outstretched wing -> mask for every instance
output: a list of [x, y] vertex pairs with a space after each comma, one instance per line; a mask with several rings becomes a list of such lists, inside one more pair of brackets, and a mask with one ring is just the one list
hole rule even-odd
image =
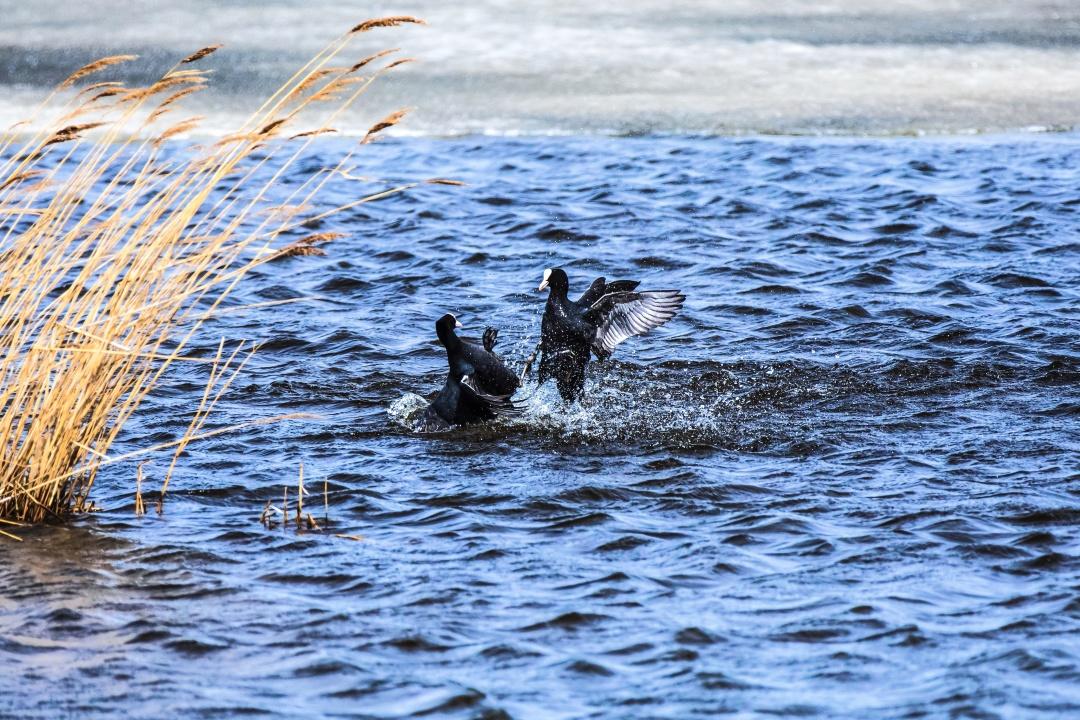
[[593, 351], [602, 359], [610, 355], [618, 344], [631, 337], [644, 334], [672, 319], [681, 308], [685, 298], [678, 290], [609, 293], [593, 304], [586, 315], [596, 323], [598, 328], [592, 344]]
[[640, 281], [632, 280], [618, 280], [607, 284], [605, 287], [605, 294], [613, 293], [628, 292], [634, 291], [640, 285]]
[[496, 417], [515, 417], [520, 415], [524, 412], [524, 408], [514, 404], [508, 395], [490, 395], [480, 390], [470, 376], [463, 376], [460, 382], [462, 389], [461, 400], [469, 405], [470, 409], [487, 419], [492, 419]]
[[627, 292], [635, 290], [640, 283], [639, 281], [629, 280], [618, 280], [608, 284], [603, 276], [595, 279], [590, 286], [577, 301], [578, 306], [589, 307], [598, 301], [606, 294], [618, 292]]
[[590, 286], [580, 297], [577, 301], [577, 304], [585, 307], [590, 306], [602, 297], [604, 293], [606, 282], [604, 277], [598, 277], [592, 282]]

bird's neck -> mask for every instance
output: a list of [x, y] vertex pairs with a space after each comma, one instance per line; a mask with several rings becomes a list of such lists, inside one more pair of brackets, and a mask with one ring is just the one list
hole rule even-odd
[[448, 363], [453, 364], [451, 357], [453, 352], [454, 352], [461, 346], [461, 341], [453, 330], [448, 330], [439, 334], [439, 339], [447, 351]]
[[549, 292], [548, 303], [556, 304], [560, 306], [565, 305], [568, 300], [567, 289], [551, 288]]

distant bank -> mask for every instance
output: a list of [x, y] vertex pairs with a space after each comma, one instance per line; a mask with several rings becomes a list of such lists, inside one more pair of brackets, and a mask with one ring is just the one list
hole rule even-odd
[[[425, 16], [431, 26], [399, 38], [404, 52], [419, 61], [377, 92], [379, 103], [417, 107], [402, 131], [428, 135], [491, 134], [783, 133], [876, 135], [1070, 129], [1080, 123], [1080, 5], [982, 0], [876, 2], [872, 0], [779, 0], [766, 4], [744, 0], [710, 3], [687, 0], [626, 0], [615, 9], [553, 1], [511, 4], [485, 0], [460, 4], [413, 0], [394, 10]], [[31, 4], [0, 0], [0, 127], [22, 119], [48, 89], [75, 66], [95, 57], [122, 51], [142, 54], [140, 68], [167, 67], [176, 57], [215, 41], [227, 45], [209, 64], [220, 71], [199, 110], [225, 128], [252, 109], [252, 102], [280, 83], [338, 29], [383, 9], [322, 0], [217, 4], [184, 0], [148, 7], [111, 0], [80, 4], [49, 0]]]

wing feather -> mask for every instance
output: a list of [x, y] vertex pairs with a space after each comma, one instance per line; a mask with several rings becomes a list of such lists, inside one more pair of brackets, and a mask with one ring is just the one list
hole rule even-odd
[[599, 299], [604, 293], [606, 285], [606, 281], [604, 277], [598, 277], [592, 282], [590, 286], [579, 298], [576, 302], [581, 306], [590, 306]]
[[595, 279], [591, 285], [577, 301], [578, 305], [584, 307], [591, 306], [607, 294], [619, 292], [626, 292], [635, 290], [640, 283], [639, 281], [631, 280], [616, 280], [608, 284], [603, 276]]
[[595, 303], [588, 312], [596, 321], [598, 329], [592, 347], [598, 357], [604, 358], [610, 355], [618, 344], [633, 336], [644, 334], [669, 321], [680, 311], [686, 297], [676, 289], [655, 291], [609, 293]]
[[524, 408], [513, 403], [510, 395], [492, 395], [482, 392], [470, 376], [463, 376], [460, 382], [464, 395], [469, 395], [468, 400], [479, 405], [488, 411], [494, 416], [503, 417], [518, 417], [524, 412]]
[[496, 354], [467, 341], [462, 343], [461, 352], [463, 374], [471, 376], [474, 384], [490, 395], [512, 394], [521, 384], [516, 373], [508, 367]]

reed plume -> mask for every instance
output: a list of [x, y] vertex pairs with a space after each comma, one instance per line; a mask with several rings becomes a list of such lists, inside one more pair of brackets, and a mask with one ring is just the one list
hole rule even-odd
[[215, 52], [223, 46], [220, 44], [216, 44], [210, 46], [204, 47], [180, 61], [180, 64], [191, 64]]
[[92, 93], [95, 91], [105, 88], [117, 88], [122, 87], [123, 83], [116, 81], [102, 81], [85, 86], [78, 93], [77, 97], [81, 97]]
[[[255, 348], [245, 345], [227, 348], [223, 341], [212, 358], [187, 351], [250, 270], [278, 257], [291, 246], [294, 254], [314, 253], [338, 234], [317, 233], [280, 248], [282, 238], [302, 225], [413, 186], [392, 187], [302, 220], [296, 213], [264, 212], [271, 189], [308, 145], [360, 97], [374, 79], [338, 87], [343, 97], [318, 130], [297, 134], [294, 142], [268, 137], [314, 102], [296, 89], [328, 67], [336, 80], [349, 69], [330, 65], [358, 32], [421, 21], [415, 18], [393, 17], [362, 23], [327, 46], [224, 141], [166, 155], [162, 148], [177, 136], [197, 128], [198, 116], [160, 128], [157, 121], [207, 82], [204, 72], [182, 68], [219, 49], [208, 45], [188, 56], [154, 83], [130, 89], [111, 79], [75, 90], [81, 80], [136, 57], [128, 54], [105, 57], [79, 68], [59, 85], [52, 102], [65, 102], [59, 122], [27, 125], [0, 135], [0, 522], [10, 529], [89, 508], [94, 479], [106, 467], [144, 459], [148, 453], [173, 452], [155, 505], [159, 514], [179, 457], [190, 442], [241, 428], [303, 416], [289, 415], [255, 419], [232, 427], [205, 429], [208, 418]], [[206, 388], [184, 434], [174, 440], [118, 454], [111, 449], [124, 426], [177, 362], [208, 368]], [[351, 150], [332, 167], [313, 175], [287, 193], [283, 206], [307, 208], [326, 182], [350, 161]], [[142, 468], [134, 470], [138, 511], [145, 511]], [[276, 165], [270, 181], [255, 180], [271, 157]], [[385, 128], [401, 119], [393, 114], [382, 122]], [[166, 90], [173, 91], [156, 105], [153, 100]], [[78, 124], [62, 120], [88, 114]]]
[[293, 140], [308, 137], [313, 137], [318, 135], [339, 133], [339, 131], [333, 128], [319, 128], [321, 129], [312, 130], [299, 133], [292, 136], [288, 139]]
[[408, 111], [404, 109], [393, 112], [388, 115], [370, 128], [362, 140], [362, 143], [367, 143], [374, 139], [376, 135], [386, 129], [395, 125], [403, 119]]
[[396, 52], [400, 49], [398, 48], [384, 50], [366, 57], [349, 68], [350, 73], [355, 72], [374, 61], [392, 53]]
[[81, 67], [69, 76], [58, 88], [63, 89], [70, 87], [83, 78], [101, 71], [111, 66], [135, 60], [139, 56], [133, 55], [115, 55], [101, 58]]
[[193, 116], [179, 122], [163, 131], [154, 141], [155, 145], [159, 146], [170, 138], [190, 131], [196, 128], [204, 118], [203, 116]]
[[376, 28], [391, 27], [406, 24], [418, 24], [423, 25], [427, 23], [419, 18], [411, 16], [392, 16], [368, 20], [357, 25], [351, 30], [351, 34], [363, 33]]
[[315, 255], [323, 257], [326, 253], [319, 245], [344, 237], [344, 233], [334, 232], [322, 232], [307, 236], [285, 246], [277, 254], [278, 258]]
[[69, 125], [58, 130], [44, 142], [43, 147], [76, 139], [87, 131], [101, 126], [105, 123], [99, 122], [92, 122], [78, 125]]

